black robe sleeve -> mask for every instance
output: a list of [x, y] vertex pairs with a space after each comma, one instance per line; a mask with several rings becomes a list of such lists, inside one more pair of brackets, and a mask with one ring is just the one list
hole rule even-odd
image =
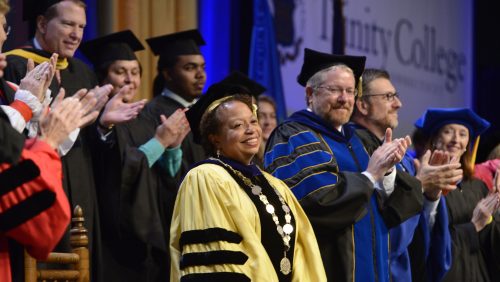
[[11, 125], [8, 118], [5, 114], [0, 107], [0, 163], [9, 163], [11, 164], [16, 162], [19, 160], [24, 144], [25, 138], [14, 129]]

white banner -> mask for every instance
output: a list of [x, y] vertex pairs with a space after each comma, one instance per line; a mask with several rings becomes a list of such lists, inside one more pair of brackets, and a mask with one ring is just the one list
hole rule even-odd
[[333, 0], [269, 0], [271, 11], [275, 15], [276, 38], [280, 55], [283, 86], [288, 115], [298, 110], [306, 108], [305, 97], [305, 91], [303, 87], [298, 84], [296, 78], [300, 71], [303, 61], [303, 51], [305, 47], [324, 52], [331, 52], [333, 39]]
[[346, 33], [346, 54], [367, 56], [367, 67], [386, 69], [390, 74], [393, 83], [400, 95], [403, 106], [399, 113], [399, 125], [397, 135], [410, 134], [413, 130], [413, 122], [429, 107], [470, 107], [472, 98], [473, 40], [473, 0], [421, 0], [417, 1], [403, 0], [351, 0], [345, 2], [344, 10]]
[[[401, 96], [403, 107], [400, 111], [400, 125], [396, 131], [396, 135], [410, 134], [413, 129], [413, 122], [429, 107], [470, 107], [472, 98], [473, 38], [473, 0], [422, 0], [418, 1], [402, 0], [344, 0], [346, 54], [367, 56], [367, 67], [387, 69], [391, 75], [393, 83]], [[325, 52], [332, 52], [333, 20], [333, 0], [269, 0], [271, 9], [275, 16], [278, 46], [281, 58], [283, 84], [288, 113], [305, 108], [305, 91], [296, 81], [303, 59], [303, 51], [305, 47]]]

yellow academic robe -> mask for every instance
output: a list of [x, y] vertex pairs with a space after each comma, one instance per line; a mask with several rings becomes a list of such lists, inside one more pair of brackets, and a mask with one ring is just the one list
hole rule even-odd
[[[179, 190], [175, 205], [171, 224], [170, 237], [171, 272], [171, 281], [180, 281], [181, 277], [190, 274], [221, 272], [240, 273], [245, 275], [252, 281], [278, 281], [278, 277], [271, 261], [261, 242], [261, 232], [276, 232], [276, 230], [261, 230], [261, 226], [258, 212], [252, 201], [239, 185], [223, 167], [213, 164], [202, 164], [189, 171], [182, 183]], [[292, 281], [327, 281], [321, 257], [314, 232], [308, 219], [295, 197], [283, 182], [267, 173], [263, 172], [270, 185], [276, 188], [290, 208], [295, 220], [295, 244], [292, 271]], [[182, 256], [189, 253], [206, 252], [221, 250], [243, 252], [248, 258], [244, 264], [217, 264], [187, 267], [181, 270], [180, 265]], [[231, 243], [224, 240], [206, 243], [186, 244], [181, 251], [179, 242], [182, 232], [197, 230], [205, 230], [211, 228], [219, 228], [239, 234], [242, 239], [240, 243]]]

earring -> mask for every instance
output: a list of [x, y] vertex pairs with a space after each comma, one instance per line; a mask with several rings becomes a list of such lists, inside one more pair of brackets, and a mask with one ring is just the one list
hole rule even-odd
[[217, 149], [216, 154], [217, 158], [220, 158], [220, 151], [221, 150]]

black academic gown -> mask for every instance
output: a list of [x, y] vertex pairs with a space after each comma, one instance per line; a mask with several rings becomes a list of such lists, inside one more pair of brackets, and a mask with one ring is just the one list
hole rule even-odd
[[[100, 238], [99, 223], [99, 215], [96, 200], [94, 180], [91, 157], [88, 139], [88, 128], [83, 128], [72, 148], [66, 155], [61, 158], [63, 167], [63, 185], [71, 206], [80, 205], [84, 211], [85, 221], [85, 226], [88, 230], [89, 242], [89, 249], [91, 253], [91, 269], [93, 281], [101, 281], [99, 271], [99, 267], [101, 263], [101, 259], [99, 242]], [[86, 64], [75, 58], [68, 58], [68, 67], [60, 71], [61, 83], [54, 77], [50, 87], [52, 97], [56, 96], [62, 86], [66, 91], [66, 97], [72, 96], [79, 90], [83, 88], [89, 89], [97, 86], [97, 80], [94, 74]], [[4, 71], [4, 76], [6, 80], [19, 84], [21, 79], [25, 76], [26, 72], [27, 58], [15, 55], [7, 55], [7, 61], [8, 65]], [[69, 243], [69, 232], [67, 232], [56, 249], [59, 251], [67, 251], [71, 249]], [[30, 42], [22, 48], [50, 59], [51, 53], [40, 50], [32, 49], [33, 44]]]
[[451, 268], [442, 281], [499, 281], [500, 263], [500, 222], [498, 217], [491, 223], [478, 233], [473, 225], [470, 221], [472, 217], [473, 211], [479, 201], [487, 195], [488, 190], [484, 182], [477, 179], [473, 179], [463, 181], [458, 185], [457, 189], [446, 195], [446, 199], [449, 217], [449, 224], [452, 240], [452, 247], [453, 259]]
[[[155, 121], [155, 129], [160, 123], [160, 115], [162, 114], [167, 116], [167, 117], [174, 113], [178, 109], [184, 107], [174, 100], [170, 98], [161, 95], [156, 97], [149, 103], [148, 103], [143, 111], [145, 116], [146, 116], [150, 119]], [[193, 141], [193, 136], [191, 132], [186, 136], [181, 146], [183, 153], [183, 159], [180, 171], [180, 175], [184, 175], [194, 163], [196, 163], [205, 159], [206, 155], [201, 145], [197, 144]]]
[[0, 107], [0, 163], [9, 163], [11, 164], [16, 162], [19, 160], [24, 144], [25, 138], [20, 134], [12, 127], [8, 118]]
[[133, 124], [117, 125], [105, 142], [96, 140], [93, 152], [95, 175], [100, 181], [96, 181], [97, 195], [100, 211], [101, 226], [103, 245], [103, 273], [104, 281], [167, 281], [168, 268], [164, 266], [169, 265], [167, 245], [169, 235], [164, 233], [164, 217], [159, 208], [160, 199], [167, 198], [170, 202], [174, 201], [175, 192], [170, 193], [171, 196], [161, 194], [160, 181], [157, 173], [148, 167], [147, 157], [134, 145], [130, 145], [135, 141], [127, 134], [131, 132], [141, 136], [143, 127], [136, 126], [135, 122]]
[[160, 114], [168, 116], [183, 106], [173, 100], [162, 96], [157, 96], [147, 104], [136, 119], [123, 124], [116, 125], [110, 137], [110, 142], [100, 142], [95, 164], [96, 174], [102, 173], [106, 169], [107, 182], [99, 182], [97, 187], [99, 202], [102, 212], [102, 222], [103, 238], [105, 242], [104, 255], [106, 260], [104, 273], [106, 281], [168, 281], [170, 261], [168, 251], [171, 218], [181, 176], [188, 170], [191, 165], [206, 158], [204, 152], [200, 145], [194, 144], [191, 132], [182, 143], [183, 158], [180, 170], [175, 177], [170, 177], [159, 164], [155, 164], [150, 170], [145, 156], [138, 148], [154, 137], [157, 127], [160, 123]]

